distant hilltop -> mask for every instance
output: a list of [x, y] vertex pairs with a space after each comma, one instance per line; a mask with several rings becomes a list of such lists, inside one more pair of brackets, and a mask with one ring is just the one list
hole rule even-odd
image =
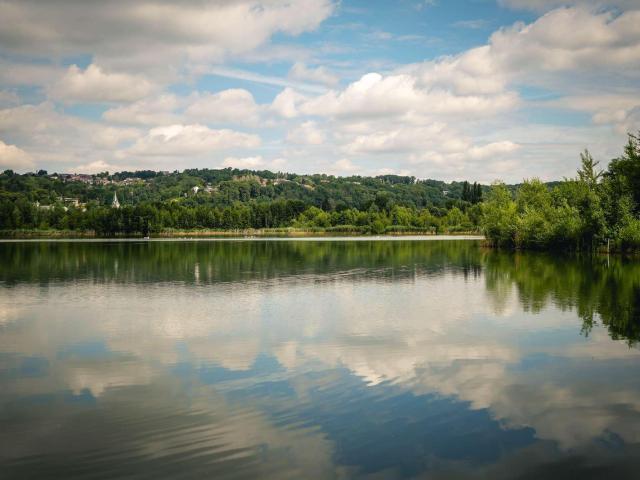
[[8, 169], [0, 174], [0, 231], [15, 231], [27, 229], [40, 232], [49, 230], [81, 232], [98, 236], [147, 234], [190, 229], [228, 230], [291, 228], [302, 230], [317, 229], [346, 233], [393, 233], [476, 232], [483, 194], [490, 187], [468, 182], [447, 182], [394, 175], [337, 177], [323, 174], [301, 175], [291, 173], [225, 168], [221, 169], [192, 169], [170, 172], [144, 171], [88, 174], [70, 173], [49, 173], [43, 170], [33, 173], [17, 174]]
[[[284, 184], [289, 182], [296, 183], [306, 188], [311, 187], [316, 183], [327, 184], [332, 182], [347, 183], [358, 185], [369, 183], [396, 184], [400, 185], [423, 184], [433, 186], [442, 186], [445, 193], [456, 190], [455, 185], [463, 185], [464, 181], [447, 182], [433, 179], [420, 179], [414, 176], [390, 175], [366, 176], [355, 175], [351, 176], [337, 176], [326, 174], [300, 174], [259, 170], [237, 169], [229, 167], [218, 169], [186, 169], [181, 172], [177, 170], [171, 171], [140, 170], [136, 171], [123, 171], [114, 173], [102, 172], [93, 174], [81, 173], [49, 173], [45, 170], [40, 170], [36, 173], [26, 173], [22, 175], [44, 177], [65, 182], [77, 182], [95, 185], [123, 185], [147, 182], [158, 177], [179, 177], [186, 176], [216, 181], [255, 182], [263, 186]], [[6, 170], [5, 174], [17, 175], [10, 170]], [[453, 190], [448, 190], [445, 186], [453, 186]]]
[[49, 173], [43, 169], [35, 173], [16, 174], [9, 169], [0, 175], [0, 187], [7, 195], [22, 194], [42, 209], [55, 204], [68, 207], [72, 204], [84, 208], [113, 205], [115, 196], [121, 206], [153, 202], [169, 202], [192, 205], [205, 205], [221, 207], [250, 202], [297, 201], [329, 211], [351, 208], [367, 210], [374, 204], [381, 206], [389, 204], [418, 208], [426, 207], [448, 209], [455, 205], [462, 207], [464, 203], [474, 204], [480, 201], [488, 186], [467, 182], [449, 182], [396, 175], [338, 177], [324, 174], [303, 175], [265, 170], [224, 169], [189, 169], [179, 172], [144, 170], [139, 171], [103, 172], [94, 174], [74, 173]]

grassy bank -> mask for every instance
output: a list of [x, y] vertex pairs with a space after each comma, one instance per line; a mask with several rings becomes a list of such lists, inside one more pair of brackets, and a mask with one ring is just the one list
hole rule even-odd
[[[149, 234], [153, 238], [194, 238], [219, 237], [223, 238], [254, 237], [302, 237], [325, 236], [342, 236], [346, 237], [367, 235], [376, 236], [397, 236], [422, 235], [433, 236], [437, 234], [458, 235], [479, 235], [480, 233], [476, 231], [446, 232], [437, 232], [433, 229], [397, 228], [388, 227], [384, 233], [373, 233], [364, 228], [353, 227], [349, 228], [298, 228], [291, 227], [287, 228], [249, 229], [222, 230], [200, 229], [179, 230], [175, 229], [169, 229]], [[93, 231], [51, 230], [24, 230], [8, 230], [0, 231], [0, 238], [7, 239], [26, 239], [103, 238], [143, 238], [144, 234], [130, 235], [116, 235], [107, 237], [98, 235]]]

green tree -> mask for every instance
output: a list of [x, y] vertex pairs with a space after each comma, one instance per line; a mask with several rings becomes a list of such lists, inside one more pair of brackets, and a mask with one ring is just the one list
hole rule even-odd
[[497, 182], [493, 184], [488, 196], [483, 205], [483, 214], [482, 227], [489, 242], [495, 246], [504, 247], [511, 247], [515, 246], [515, 237], [517, 225], [517, 209], [516, 204], [513, 200], [509, 191], [504, 183]]

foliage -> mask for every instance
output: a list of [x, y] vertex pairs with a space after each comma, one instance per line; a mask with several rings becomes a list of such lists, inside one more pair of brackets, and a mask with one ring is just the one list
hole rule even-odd
[[[225, 168], [220, 170], [192, 169], [174, 173], [146, 171], [109, 173], [80, 177], [42, 172], [20, 175], [8, 170], [0, 175], [0, 231], [13, 235], [25, 230], [40, 231], [59, 230], [94, 234], [99, 236], [144, 235], [173, 230], [233, 230], [287, 228], [381, 234], [386, 232], [415, 231], [479, 231], [482, 188], [479, 184], [438, 182], [394, 175], [338, 178], [324, 175], [300, 175]], [[114, 195], [118, 197], [121, 209], [110, 208]]]
[[[601, 171], [588, 150], [580, 154], [581, 165], [575, 178], [546, 184], [537, 179], [526, 180], [516, 187], [497, 182], [489, 189], [468, 181], [447, 183], [395, 175], [338, 178], [325, 175], [304, 175], [233, 169], [193, 169], [180, 172], [121, 172], [111, 175], [106, 172], [93, 176], [50, 175], [43, 171], [21, 175], [8, 169], [0, 175], [0, 229], [5, 235], [26, 230], [60, 230], [95, 234], [99, 236], [146, 235], [172, 230], [232, 230], [292, 228], [320, 231], [379, 234], [394, 232], [461, 232], [484, 231], [489, 243], [498, 247], [545, 250], [554, 249], [590, 251], [605, 247], [624, 251], [640, 249], [640, 136], [630, 135], [622, 155]], [[114, 195], [118, 196], [122, 208], [110, 208]]]
[[537, 250], [564, 249], [589, 251], [605, 247], [626, 251], [640, 249], [640, 143], [637, 136], [631, 135], [621, 157], [611, 161], [606, 171], [601, 171], [588, 151], [581, 154], [581, 165], [575, 179], [566, 179], [552, 187], [537, 179], [527, 180], [515, 191], [515, 200], [507, 187], [500, 183], [494, 185], [482, 207], [483, 214], [481, 224], [489, 242], [495, 246]]

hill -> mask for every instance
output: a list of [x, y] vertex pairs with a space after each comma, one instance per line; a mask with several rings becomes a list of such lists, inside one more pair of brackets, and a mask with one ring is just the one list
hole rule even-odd
[[[33, 229], [55, 229], [96, 232], [101, 235], [159, 232], [168, 229], [230, 229], [295, 227], [302, 228], [349, 228], [360, 232], [375, 231], [381, 233], [393, 226], [419, 230], [436, 230], [446, 224], [448, 230], [477, 230], [473, 208], [481, 201], [483, 192], [488, 188], [466, 182], [446, 182], [394, 175], [337, 177], [319, 174], [310, 175], [226, 168], [222, 169], [190, 169], [180, 172], [138, 171], [134, 172], [102, 173], [96, 175], [48, 173], [42, 170], [37, 173], [17, 174], [8, 170], [0, 175], [0, 230]], [[115, 197], [120, 208], [112, 208]]]

